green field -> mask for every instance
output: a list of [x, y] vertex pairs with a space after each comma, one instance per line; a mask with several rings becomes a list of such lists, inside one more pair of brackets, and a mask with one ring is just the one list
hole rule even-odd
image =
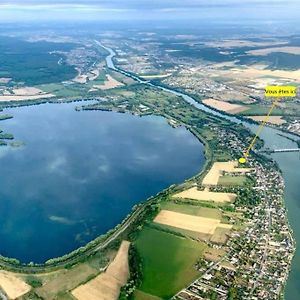
[[[90, 96], [92, 95], [89, 91], [95, 85], [103, 85], [106, 80], [106, 76], [108, 73], [104, 69], [100, 71], [99, 76], [95, 80], [89, 81], [85, 84], [75, 83], [54, 83], [44, 84], [35, 86], [45, 92], [53, 94], [58, 97], [64, 97], [62, 98], [68, 97], [72, 98]], [[102, 95], [106, 93], [114, 94], [118, 94], [118, 92], [104, 91], [98, 90], [93, 92], [94, 96], [96, 92], [96, 94]], [[115, 72], [113, 76], [115, 79]]]
[[142, 232], [140, 233], [136, 242], [136, 246], [143, 262], [143, 280], [142, 285], [138, 288], [143, 292], [160, 297], [164, 299], [168, 299], [199, 276], [199, 274], [194, 267], [194, 266], [198, 259], [202, 256], [203, 252], [207, 246], [203, 243], [197, 242], [170, 234], [151, 228], [144, 228]]
[[55, 96], [64, 98], [67, 97], [74, 97], [76, 98], [87, 95], [88, 90], [86, 86], [82, 84], [78, 84], [74, 83], [75, 84], [66, 85], [62, 83], [50, 83], [52, 84], [47, 84], [36, 86], [45, 92], [54, 94]]
[[[242, 115], [256, 116], [257, 115], [267, 115], [270, 109], [271, 105], [269, 106], [263, 106], [260, 104], [255, 104], [251, 105], [247, 105], [247, 106], [249, 109], [240, 113]], [[272, 112], [272, 115], [276, 115], [280, 116], [284, 114], [285, 113], [284, 109], [276, 108], [274, 108]]]
[[236, 176], [227, 175], [219, 177], [218, 184], [219, 185], [228, 186], [232, 186], [232, 185], [236, 186], [240, 186], [245, 185], [245, 184], [247, 181], [247, 177], [245, 176]]
[[139, 290], [136, 290], [134, 294], [134, 299], [137, 300], [159, 300], [162, 298], [159, 298], [159, 297], [148, 294]]
[[185, 214], [193, 215], [203, 217], [209, 218], [220, 219], [222, 215], [221, 211], [219, 209], [204, 207], [199, 206], [195, 205], [181, 204], [177, 204], [173, 202], [169, 201], [170, 202], [163, 202], [161, 205], [161, 209], [168, 210]]

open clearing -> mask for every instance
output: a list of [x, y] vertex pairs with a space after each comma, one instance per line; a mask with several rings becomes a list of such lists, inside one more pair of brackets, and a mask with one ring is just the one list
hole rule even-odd
[[247, 181], [247, 177], [243, 176], [236, 176], [226, 175], [224, 176], [220, 176], [218, 181], [218, 185], [229, 186], [240, 186], [244, 185]]
[[[283, 119], [282, 120], [282, 116], [269, 116], [268, 120], [268, 124], [269, 123], [277, 125], [281, 125], [285, 123], [287, 122]], [[266, 117], [267, 116], [245, 116], [255, 121], [260, 122], [264, 121]]]
[[43, 91], [37, 88], [33, 87], [21, 87], [23, 88], [19, 88], [13, 89], [13, 94], [20, 96], [31, 96], [43, 94]]
[[179, 204], [175, 203], [172, 201], [166, 201], [161, 204], [161, 209], [166, 210], [182, 213], [197, 216], [216, 219], [221, 219], [222, 215], [222, 213], [219, 209], [215, 208], [211, 208], [194, 205], [185, 204], [181, 203]]
[[106, 272], [99, 275], [85, 284], [81, 285], [72, 291], [72, 295], [79, 300], [87, 300], [85, 299], [94, 300], [117, 300], [119, 296], [120, 290], [123, 285], [125, 285], [129, 277], [128, 253], [129, 249], [130, 243], [126, 241], [123, 241], [114, 260], [109, 266], [106, 271]]
[[118, 87], [124, 86], [124, 84], [118, 81], [111, 76], [112, 75], [107, 74], [106, 77], [106, 81], [104, 81], [104, 84], [100, 85], [93, 85], [93, 88], [97, 89], [106, 90], [112, 89]]
[[216, 228], [220, 224], [220, 220], [216, 219], [200, 217], [191, 215], [174, 212], [172, 211], [162, 210], [156, 217], [153, 222], [157, 223], [167, 225], [179, 228], [207, 234], [213, 234]]
[[166, 225], [178, 228], [195, 232], [198, 232], [206, 234], [213, 235], [218, 227], [229, 230], [232, 228], [232, 225], [225, 224], [221, 224], [219, 219], [208, 218], [189, 215], [166, 210], [162, 210], [157, 216], [154, 220], [155, 223]]
[[202, 101], [205, 104], [218, 110], [228, 112], [226, 113], [235, 114], [248, 110], [247, 106], [235, 104], [233, 104], [223, 101], [213, 99], [209, 98], [211, 99], [206, 99]]
[[141, 291], [139, 290], [135, 290], [134, 295], [134, 300], [161, 300], [161, 298], [152, 295]]
[[46, 93], [39, 89], [34, 87], [21, 87], [23, 88], [18, 88], [14, 89], [10, 92], [11, 91], [5, 91], [2, 96], [1, 94], [0, 97], [0, 101], [4, 102], [7, 101], [14, 101], [33, 100], [45, 98], [50, 98], [55, 96], [55, 95], [48, 93]]
[[81, 264], [74, 267], [69, 270], [65, 269], [61, 271], [56, 273], [40, 287], [36, 289], [36, 293], [41, 297], [46, 300], [50, 300], [55, 299], [56, 295], [62, 292], [71, 290], [75, 288], [89, 277], [91, 276], [95, 276], [99, 274], [99, 270], [86, 264]]
[[121, 285], [115, 278], [105, 273], [102, 273], [92, 280], [85, 284], [80, 286], [72, 291], [72, 295], [79, 300], [111, 300], [118, 299]]
[[31, 290], [31, 287], [23, 281], [11, 273], [3, 271], [0, 271], [0, 286], [10, 299], [14, 299], [18, 298], [27, 293]]
[[284, 47], [274, 47], [270, 48], [258, 49], [247, 51], [247, 54], [259, 56], [262, 56], [267, 55], [271, 53], [278, 52], [290, 54], [300, 55], [300, 47], [292, 47], [286, 46]]
[[213, 261], [215, 262], [219, 260], [226, 254], [225, 250], [221, 249], [213, 248], [208, 248], [204, 253], [204, 257], [206, 260]]
[[129, 276], [128, 253], [130, 244], [131, 243], [127, 241], [123, 241], [114, 260], [113, 261], [108, 267], [105, 273], [115, 278], [123, 285], [125, 285], [129, 277]]
[[222, 172], [235, 173], [239, 173], [244, 174], [249, 172], [253, 169], [249, 168], [237, 168], [239, 162], [235, 161], [229, 161], [227, 162], [215, 162], [208, 173], [207, 173], [202, 182], [202, 185], [207, 186], [211, 186], [211, 185], [215, 186], [218, 185], [219, 177], [222, 176]]
[[146, 75], [140, 76], [144, 79], [159, 79], [166, 78], [172, 75], [172, 73], [168, 73], [166, 74]]
[[223, 75], [224, 76], [228, 76], [232, 78], [249, 79], [256, 79], [259, 77], [265, 77], [267, 76], [281, 78], [292, 79], [296, 81], [300, 82], [300, 70], [291, 71], [281, 70], [260, 69], [252, 67], [248, 67], [244, 68], [233, 68], [229, 71], [225, 71]]
[[208, 248], [204, 243], [194, 241], [190, 239], [183, 238], [153, 228], [145, 227], [139, 234], [136, 243], [137, 250], [143, 262], [142, 268], [143, 276], [143, 281], [139, 289], [144, 292], [165, 299], [169, 299], [176, 293], [191, 282], [196, 279], [199, 275], [194, 266], [198, 259], [202, 257], [204, 250]]
[[1, 78], [0, 79], [0, 84], [6, 84], [12, 80], [12, 78], [9, 78], [3, 77]]
[[97, 79], [99, 77], [100, 73], [99, 69], [95, 69], [86, 74], [78, 74], [73, 80], [73, 82], [80, 83], [80, 84], [84, 84], [88, 82], [89, 81], [93, 81]]
[[221, 244], [225, 244], [228, 239], [227, 233], [228, 234], [229, 234], [232, 227], [232, 225], [224, 224], [220, 224], [220, 226], [216, 228], [215, 232], [214, 233], [210, 239], [210, 240], [212, 243]]
[[173, 195], [172, 197], [175, 198], [191, 199], [194, 200], [205, 201], [224, 202], [231, 202], [235, 200], [237, 196], [233, 193], [215, 192], [211, 192], [207, 189], [203, 190], [205, 191], [200, 191], [196, 188], [198, 187], [194, 187], [179, 193]]
[[243, 40], [233, 39], [234, 40], [229, 39], [225, 39], [223, 40], [206, 42], [205, 45], [209, 47], [233, 48], [244, 47], [263, 47], [270, 46], [287, 44], [289, 42], [281, 40], [260, 41]]

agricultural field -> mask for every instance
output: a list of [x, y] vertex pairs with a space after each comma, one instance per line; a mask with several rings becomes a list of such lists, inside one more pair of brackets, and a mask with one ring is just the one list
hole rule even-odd
[[151, 295], [147, 293], [140, 291], [141, 290], [136, 290], [134, 293], [134, 299], [137, 300], [159, 300], [162, 298], [155, 296]]
[[42, 299], [49, 300], [55, 299], [64, 300], [75, 299], [69, 292], [84, 283], [96, 277], [100, 272], [100, 270], [107, 266], [109, 262], [113, 260], [117, 252], [113, 250], [110, 250], [106, 252], [100, 252], [88, 258], [84, 262], [71, 266], [67, 266], [64, 268], [53, 272], [38, 274], [39, 275], [31, 274], [29, 275], [25, 274], [20, 276], [21, 279], [29, 285], [33, 289], [30, 293], [23, 296], [22, 300]]
[[253, 120], [257, 122], [262, 122], [266, 120], [267, 119], [267, 123], [278, 125], [282, 125], [282, 124], [286, 123], [282, 116], [270, 116], [267, 118], [267, 116], [246, 116]]
[[232, 224], [227, 224], [229, 220], [235, 220], [236, 216], [232, 213], [229, 218], [226, 213], [220, 208], [205, 207], [197, 205], [185, 204], [181, 202], [175, 203], [170, 201], [162, 203], [160, 212], [154, 220], [154, 222], [158, 228], [166, 229], [172, 232], [176, 232], [181, 235], [190, 237], [196, 240], [200, 240], [206, 242], [210, 241], [217, 244], [224, 244], [227, 239], [227, 234], [229, 234], [232, 227]]
[[81, 264], [69, 270], [59, 272], [56, 274], [54, 274], [48, 278], [47, 277], [43, 279], [44, 281], [42, 286], [36, 289], [36, 294], [44, 299], [48, 300], [52, 299], [57, 295], [63, 292], [72, 290], [85, 281], [89, 278], [96, 276], [99, 272], [97, 269], [85, 264]]
[[199, 275], [194, 266], [198, 259], [202, 257], [204, 252], [207, 247], [204, 243], [198, 242], [158, 230], [153, 228], [145, 227], [140, 233], [135, 244], [136, 244], [137, 250], [143, 261], [143, 280], [142, 284], [139, 288], [142, 292], [165, 299], [168, 299], [190, 282], [197, 278]]
[[132, 84], [133, 82], [129, 80], [126, 80], [126, 77], [122, 75], [119, 75], [115, 72], [104, 69], [99, 71], [98, 75], [95, 79], [88, 81], [84, 83], [73, 82], [63, 83], [57, 83], [45, 84], [37, 86], [39, 88], [44, 92], [55, 96], [59, 98], [75, 98], [84, 97], [101, 96], [105, 97], [106, 93], [104, 92], [108, 90], [110, 95], [113, 95], [118, 92], [113, 92], [113, 89], [121, 87], [128, 84]]
[[227, 237], [230, 233], [230, 231], [232, 227], [231, 225], [227, 225], [227, 227], [217, 227], [210, 239], [211, 242], [215, 244], [221, 244], [219, 245], [226, 243], [226, 242], [228, 239], [228, 237]]
[[[0, 75], [0, 101], [6, 102], [11, 101], [30, 101], [50, 98], [68, 98], [68, 100], [73, 100], [84, 97], [89, 97], [106, 96], [105, 91], [110, 90], [134, 83], [134, 80], [119, 73], [108, 69], [105, 64], [105, 54], [101, 48], [93, 44], [86, 45], [84, 41], [72, 40], [68, 42], [51, 42], [43, 40], [28, 41], [16, 38], [6, 37], [0, 37], [0, 62], [1, 66]], [[18, 61], [20, 54], [16, 49], [22, 48], [22, 61]]]
[[[254, 116], [263, 115], [263, 116], [267, 115], [270, 109], [271, 105], [271, 104], [267, 106], [265, 105], [258, 104], [254, 104], [252, 105], [248, 105], [248, 110], [241, 112], [241, 115], [250, 116]], [[275, 107], [272, 112], [272, 115], [277, 116], [281, 116], [287, 113], [287, 110], [283, 108], [277, 107]]]
[[204, 178], [202, 182], [202, 185], [207, 186], [213, 186], [218, 185], [219, 179], [224, 175], [223, 173], [225, 172], [230, 173], [234, 173], [245, 174], [251, 172], [252, 168], [238, 168], [238, 162], [236, 161], [229, 161], [225, 162], [215, 162]]
[[173, 198], [177, 199], [175, 198], [189, 199], [201, 201], [210, 201], [220, 203], [233, 202], [236, 198], [236, 194], [232, 193], [218, 192], [210, 192], [208, 187], [202, 191], [197, 189], [197, 187], [193, 187], [191, 188], [183, 191], [173, 195]]
[[220, 222], [220, 220], [212, 218], [201, 217], [169, 211], [167, 210], [162, 210], [157, 216], [154, 220], [154, 222], [159, 224], [166, 225], [173, 227], [200, 233], [213, 235]]
[[16, 299], [29, 292], [31, 288], [28, 284], [16, 276], [15, 274], [8, 272], [1, 271], [0, 274], [0, 288], [3, 289], [7, 296], [11, 299]]
[[206, 99], [202, 101], [204, 102], [203, 103], [209, 106], [218, 110], [224, 111], [224, 112], [232, 114], [237, 114], [248, 110], [248, 107], [244, 105], [234, 104], [228, 103], [230, 102], [216, 100], [214, 99]]
[[197, 216], [209, 218], [220, 219], [222, 215], [222, 212], [218, 209], [200, 206], [196, 205], [192, 205], [181, 203], [175, 203], [172, 201], [166, 201], [161, 204], [161, 209], [166, 210]]
[[243, 186], [247, 181], [247, 177], [245, 176], [236, 176], [227, 175], [219, 177], [218, 184], [218, 185], [225, 186]]
[[51, 83], [49, 84], [45, 84], [38, 86], [39, 88], [45, 92], [50, 93], [58, 97], [64, 98], [68, 97], [69, 98], [74, 98], [72, 97], [78, 98], [79, 96], [83, 96], [87, 94], [87, 90], [81, 85], [77, 83], [72, 84], [56, 83]]
[[119, 298], [120, 288], [125, 285], [129, 277], [128, 253], [129, 249], [130, 243], [126, 241], [123, 241], [114, 260], [110, 264], [105, 272], [99, 275], [93, 279], [82, 285], [81, 285], [72, 291], [72, 295], [79, 300], [86, 300], [87, 298], [90, 300], [96, 300], [100, 299], [109, 300], [116, 300]]

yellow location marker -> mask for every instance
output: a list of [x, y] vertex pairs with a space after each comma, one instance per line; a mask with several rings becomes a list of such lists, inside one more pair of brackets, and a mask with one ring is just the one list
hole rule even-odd
[[267, 86], [265, 89], [265, 97], [296, 97], [297, 95], [297, 90], [296, 86]]
[[267, 86], [265, 89], [265, 97], [269, 97], [276, 98], [276, 99], [272, 104], [268, 113], [258, 128], [256, 133], [250, 144], [244, 153], [244, 157], [239, 158], [239, 163], [243, 164], [246, 163], [248, 157], [257, 140], [261, 132], [268, 122], [270, 117], [273, 110], [276, 106], [281, 98], [289, 97], [293, 97], [297, 96], [297, 88], [294, 86]]
[[245, 157], [241, 157], [240, 159], [239, 157], [239, 163], [243, 164], [247, 162], [245, 161], [247, 161]]

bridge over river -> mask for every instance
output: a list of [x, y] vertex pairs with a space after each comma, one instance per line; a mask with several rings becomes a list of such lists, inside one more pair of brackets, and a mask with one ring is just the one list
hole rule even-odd
[[294, 152], [300, 152], [300, 148], [285, 148], [281, 149], [267, 149], [260, 152], [271, 154], [269, 153], [279, 153]]

